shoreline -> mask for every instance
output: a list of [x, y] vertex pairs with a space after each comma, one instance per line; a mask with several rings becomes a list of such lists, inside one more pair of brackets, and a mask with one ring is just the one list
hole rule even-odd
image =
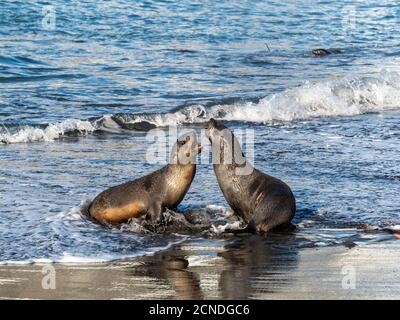
[[307, 248], [296, 248], [268, 243], [259, 237], [255, 236], [236, 240], [228, 245], [221, 240], [190, 240], [153, 255], [106, 263], [78, 265], [54, 264], [56, 289], [42, 289], [42, 268], [47, 264], [21, 265], [0, 265], [0, 299], [400, 299], [400, 275], [398, 271], [400, 242], [394, 240], [365, 244], [350, 249], [342, 246]]

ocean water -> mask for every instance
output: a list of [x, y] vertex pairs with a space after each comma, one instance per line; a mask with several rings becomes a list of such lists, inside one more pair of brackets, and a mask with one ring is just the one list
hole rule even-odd
[[[254, 161], [257, 168], [283, 180], [291, 186], [297, 200], [293, 246], [319, 246], [367, 243], [391, 239], [382, 229], [397, 227], [400, 223], [398, 199], [400, 192], [400, 37], [399, 33], [400, 9], [397, 1], [265, 1], [178, 1], [67, 1], [0, 1], [0, 263], [57, 262], [86, 262], [116, 260], [154, 252], [194, 237], [206, 245], [213, 241], [213, 237], [181, 234], [168, 235], [142, 234], [126, 225], [120, 228], [106, 228], [95, 223], [82, 214], [82, 208], [105, 188], [145, 175], [163, 165], [146, 162], [146, 154], [150, 144], [146, 136], [147, 129], [157, 128], [167, 133], [168, 126], [178, 126], [180, 133], [194, 128], [199, 133], [212, 116], [235, 130], [251, 129], [254, 133]], [[210, 164], [200, 161], [195, 179], [179, 210], [185, 212], [195, 209], [223, 217], [228, 207], [219, 189]], [[323, 57], [313, 56], [312, 49], [326, 48], [333, 53]]]

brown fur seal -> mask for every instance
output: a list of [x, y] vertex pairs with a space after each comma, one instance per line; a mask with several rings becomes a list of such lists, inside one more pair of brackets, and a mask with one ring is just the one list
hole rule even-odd
[[318, 48], [320, 49], [316, 49], [312, 50], [312, 54], [315, 56], [317, 56], [321, 57], [326, 56], [332, 54], [340, 54], [344, 52], [340, 49], [333, 48], [329, 49]]
[[289, 224], [294, 216], [296, 207], [295, 203], [295, 199], [289, 186], [277, 178], [267, 175], [252, 167], [243, 154], [239, 143], [231, 131], [222, 124], [212, 119], [208, 123], [206, 134], [212, 145], [212, 154], [214, 170], [220, 187], [226, 200], [235, 213], [243, 219], [248, 226], [242, 231], [258, 232], [264, 233], [278, 226]]
[[313, 50], [312, 51], [313, 55], [318, 56], [323, 56], [330, 55], [331, 53], [331, 52], [325, 49], [315, 49]]
[[89, 215], [100, 222], [117, 223], [125, 222], [132, 218], [137, 218], [143, 216], [154, 221], [159, 220], [165, 209], [175, 209], [183, 199], [189, 188], [195, 175], [196, 169], [196, 156], [201, 150], [201, 145], [197, 143], [196, 134], [193, 132], [179, 138], [176, 143], [173, 149], [170, 163], [164, 167], [142, 178], [113, 187], [102, 192], [95, 198], [89, 208]]

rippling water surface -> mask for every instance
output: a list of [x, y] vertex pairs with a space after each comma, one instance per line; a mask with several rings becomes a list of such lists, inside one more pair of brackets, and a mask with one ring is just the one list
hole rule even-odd
[[[150, 143], [145, 136], [146, 130], [177, 124], [182, 131], [190, 129], [200, 130], [210, 117], [224, 120], [231, 129], [255, 129], [255, 167], [285, 180], [293, 189], [299, 206], [295, 219], [295, 246], [322, 246], [385, 240], [383, 232], [370, 230], [399, 225], [398, 196], [400, 192], [399, 138], [400, 126], [399, 10], [397, 1], [355, 1], [251, 2], [224, 1], [203, 3], [180, 2], [122, 1], [80, 1], [52, 1], [56, 19], [54, 30], [42, 23], [47, 2], [0, 1], [0, 262], [57, 261], [72, 262], [113, 260], [156, 251], [187, 238], [183, 235], [146, 235], [121, 228], [108, 229], [94, 223], [81, 214], [81, 207], [105, 188], [143, 175], [161, 166], [144, 161]], [[180, 207], [181, 211], [204, 210], [222, 217], [227, 208], [210, 166], [204, 161], [199, 164], [197, 174], [190, 190]], [[325, 48], [333, 52], [327, 57], [314, 57], [311, 51], [316, 48]]]

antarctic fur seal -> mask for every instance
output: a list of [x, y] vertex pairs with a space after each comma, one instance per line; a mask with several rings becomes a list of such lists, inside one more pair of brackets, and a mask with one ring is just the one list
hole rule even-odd
[[289, 186], [280, 180], [264, 173], [256, 169], [247, 161], [242, 152], [239, 142], [230, 130], [221, 123], [211, 119], [208, 123], [206, 134], [210, 141], [212, 146], [212, 155], [214, 171], [221, 189], [226, 200], [236, 215], [242, 218], [247, 225], [244, 231], [253, 232], [265, 233], [278, 226], [284, 225], [288, 225], [294, 216], [296, 208], [294, 196]]
[[179, 138], [175, 144], [171, 154], [170, 163], [162, 168], [148, 175], [130, 182], [109, 188], [101, 193], [94, 199], [89, 208], [89, 215], [100, 222], [115, 223], [127, 222], [130, 218], [136, 218], [144, 216], [146, 220], [158, 221], [161, 217], [163, 212], [167, 209], [175, 210], [186, 194], [191, 184], [196, 172], [196, 156], [201, 150], [201, 145], [197, 143], [197, 139], [194, 131]]
[[317, 48], [319, 49], [316, 49], [312, 50], [312, 54], [315, 56], [324, 57], [322, 56], [327, 56], [331, 54], [339, 54], [343, 53], [342, 49], [333, 48], [329, 49]]
[[323, 56], [330, 55], [332, 52], [326, 49], [320, 48], [318, 49], [316, 49], [312, 50], [312, 54], [315, 56]]

